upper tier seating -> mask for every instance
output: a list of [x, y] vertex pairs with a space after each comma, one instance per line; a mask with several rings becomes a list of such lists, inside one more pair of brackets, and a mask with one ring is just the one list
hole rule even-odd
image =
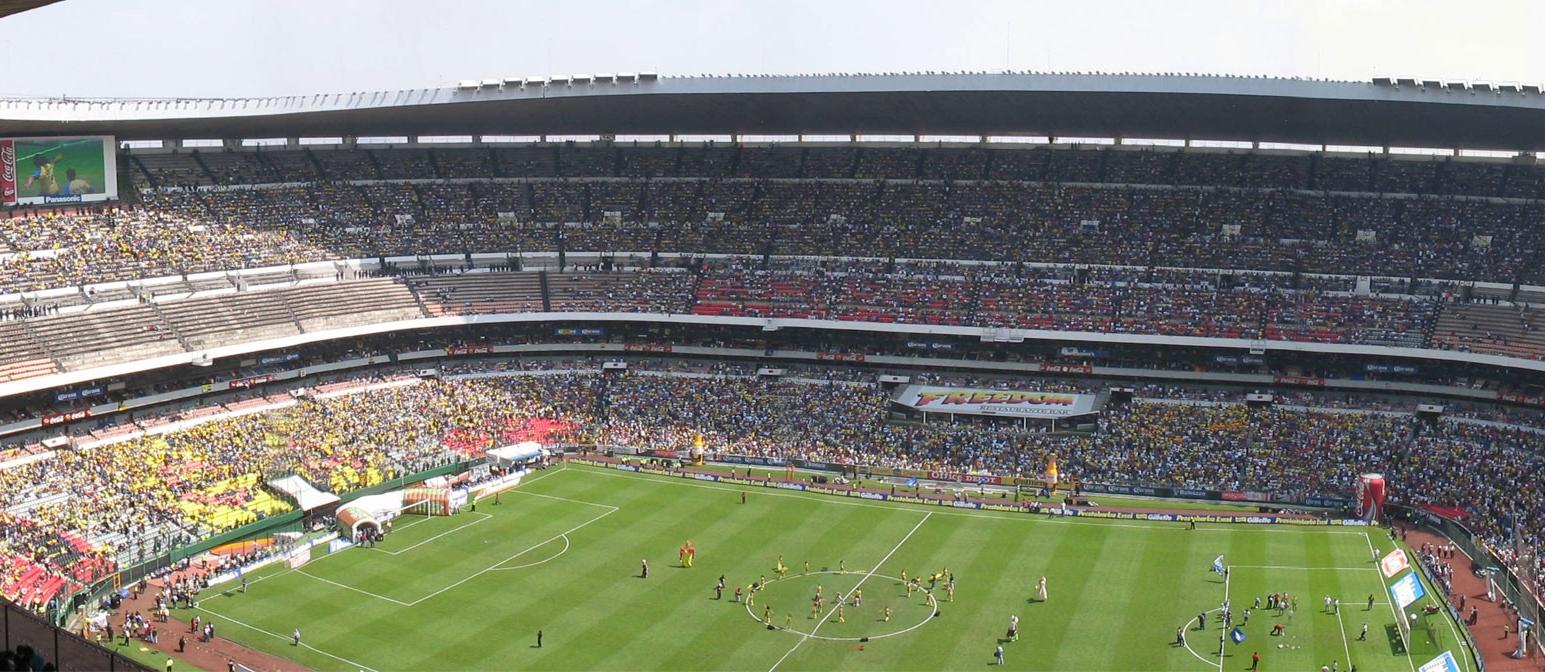
[[518, 312], [537, 312], [543, 309], [540, 274], [535, 272], [519, 273], [477, 273], [461, 275], [444, 275], [409, 279], [408, 284], [419, 295], [431, 317], [453, 314], [460, 315]]
[[334, 285], [328, 284], [307, 286], [285, 291], [282, 296], [289, 309], [304, 330], [316, 331], [423, 317], [424, 313], [406, 286], [388, 279], [373, 279]]
[[27, 325], [50, 354], [68, 371], [146, 359], [184, 352], [175, 335], [150, 305], [139, 305], [79, 314], [57, 315], [29, 321]]

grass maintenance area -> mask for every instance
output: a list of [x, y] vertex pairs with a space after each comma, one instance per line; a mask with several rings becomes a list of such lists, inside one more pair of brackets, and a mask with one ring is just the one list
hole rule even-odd
[[[319, 670], [925, 670], [989, 668], [1001, 644], [1006, 668], [1029, 670], [1245, 670], [1259, 651], [1262, 670], [1315, 670], [1336, 660], [1339, 670], [1410, 672], [1450, 649], [1464, 671], [1474, 669], [1457, 629], [1441, 613], [1416, 629], [1410, 654], [1400, 648], [1396, 612], [1372, 554], [1388, 552], [1392, 543], [1381, 528], [1220, 525], [1084, 520], [888, 503], [754, 487], [747, 489], [716, 483], [571, 465], [535, 473], [520, 487], [452, 517], [404, 516], [379, 546], [318, 553], [299, 570], [281, 564], [249, 575], [249, 591], [208, 591], [196, 611], [225, 637]], [[1263, 604], [1242, 627], [1246, 639], [1218, 656], [1223, 600], [1230, 599], [1237, 626], [1257, 596]], [[954, 574], [953, 600], [941, 580], [932, 594], [907, 590], [900, 577]], [[1264, 607], [1268, 592], [1297, 596], [1298, 609], [1281, 615]], [[689, 539], [698, 550], [692, 567], [681, 567], [677, 550]], [[765, 577], [752, 605], [732, 596]], [[1014, 615], [1021, 619], [1017, 642], [1004, 637]], [[1227, 578], [1210, 570], [1219, 553], [1226, 557]], [[1047, 576], [1047, 600], [1035, 600], [1039, 577]], [[1341, 600], [1339, 612], [1323, 609], [1326, 595]], [[714, 599], [719, 575], [727, 577], [723, 599]], [[295, 627], [304, 633], [300, 647], [290, 641]], [[649, 562], [649, 578], [641, 578], [641, 559]], [[789, 571], [775, 572], [780, 556]]]

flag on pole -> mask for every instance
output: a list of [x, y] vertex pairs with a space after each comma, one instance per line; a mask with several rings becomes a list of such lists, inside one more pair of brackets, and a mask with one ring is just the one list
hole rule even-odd
[[1216, 557], [1212, 565], [1212, 571], [1221, 576], [1225, 574], [1224, 559], [1224, 555], [1222, 554]]
[[1247, 638], [1241, 627], [1237, 626], [1236, 625], [1230, 633], [1229, 637], [1236, 645], [1241, 643]]

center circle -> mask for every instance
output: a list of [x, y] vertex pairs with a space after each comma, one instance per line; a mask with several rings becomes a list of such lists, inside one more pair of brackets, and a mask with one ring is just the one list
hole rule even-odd
[[[828, 601], [821, 610], [821, 619], [805, 630], [780, 625], [774, 616], [774, 629], [794, 635], [829, 641], [854, 641], [883, 639], [909, 633], [929, 623], [933, 618], [934, 609], [926, 605], [928, 588], [920, 588], [910, 600], [892, 594], [876, 600], [866, 597], [864, 608], [847, 607], [847, 613], [852, 614], [856, 611], [864, 617], [874, 618], [886, 604], [900, 604], [911, 608], [893, 610], [893, 621], [910, 613], [922, 613], [921, 620], [893, 631], [876, 634], [852, 636], [829, 636], [816, 633], [821, 624], [835, 618], [834, 614], [828, 617], [833, 605]], [[772, 590], [781, 587], [788, 590], [801, 583], [810, 584], [804, 579], [819, 579], [823, 575], [854, 577], [855, 583], [862, 582], [859, 587], [884, 590], [904, 591], [900, 577], [878, 574], [869, 575], [866, 581], [866, 572], [856, 571], [819, 570], [810, 572], [794, 573], [768, 580], [758, 597], [760, 601]], [[744, 602], [747, 613], [762, 626], [766, 625], [750, 602]], [[825, 594], [828, 600], [833, 599], [847, 591], [833, 590]], [[805, 618], [792, 618], [795, 624], [812, 621]], [[876, 584], [875, 579], [885, 579], [886, 583]], [[809, 605], [809, 599], [803, 598], [802, 604]], [[814, 586], [809, 591], [813, 597]], [[797, 615], [789, 611], [791, 617]]]

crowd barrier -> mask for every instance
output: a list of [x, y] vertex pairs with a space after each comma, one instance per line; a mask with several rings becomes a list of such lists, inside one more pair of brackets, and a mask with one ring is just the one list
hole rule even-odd
[[[1388, 508], [1392, 517], [1431, 527], [1451, 541], [1472, 560], [1471, 570], [1488, 570], [1491, 579], [1501, 592], [1501, 597], [1517, 606], [1521, 613], [1539, 623], [1539, 616], [1545, 609], [1545, 603], [1536, 592], [1538, 585], [1532, 590], [1516, 569], [1505, 562], [1485, 543], [1459, 521], [1422, 509], [1395, 505]], [[1537, 626], [1533, 633], [1533, 646], [1535, 651], [1540, 651], [1545, 639]], [[1471, 636], [1466, 627], [1466, 637]]]
[[153, 672], [150, 668], [79, 636], [55, 626], [45, 618], [1, 599], [0, 601], [0, 643], [6, 649], [14, 651], [18, 646], [29, 646], [60, 671], [103, 672]]
[[856, 489], [795, 481], [751, 478], [698, 471], [675, 470], [627, 462], [615, 462], [570, 456], [569, 461], [586, 465], [631, 472], [673, 476], [701, 481], [770, 488], [872, 500], [937, 506], [962, 509], [1014, 512], [1037, 515], [1163, 522], [1192, 522], [1318, 526], [1366, 526], [1366, 522], [1359, 519], [1343, 519], [1324, 515], [1318, 516], [1266, 514], [1243, 514], [1200, 512], [1177, 513], [1162, 512], [1105, 511], [1058, 506], [1029, 506], [1011, 502], [969, 497], [931, 496]]

